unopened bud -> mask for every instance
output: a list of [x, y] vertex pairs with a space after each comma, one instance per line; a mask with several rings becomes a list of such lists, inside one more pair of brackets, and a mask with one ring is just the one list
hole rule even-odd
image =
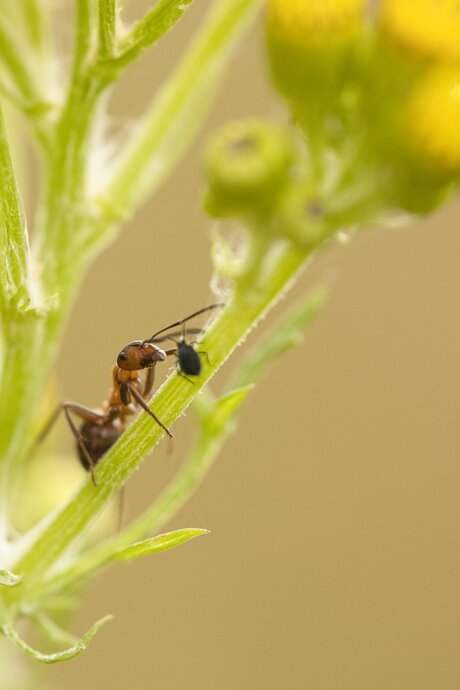
[[215, 136], [208, 149], [205, 160], [205, 166], [209, 187], [205, 203], [207, 211], [217, 217], [232, 215], [244, 215], [247, 210], [254, 216], [258, 208], [262, 211], [272, 204], [287, 180], [294, 155], [293, 143], [287, 131], [280, 127], [255, 120], [231, 122]]

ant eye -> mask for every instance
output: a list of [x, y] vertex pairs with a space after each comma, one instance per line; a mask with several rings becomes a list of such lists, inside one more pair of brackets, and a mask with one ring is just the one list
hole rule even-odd
[[142, 345], [142, 349], [145, 350], [149, 349], [150, 348], [150, 344], [146, 342], [145, 341]]
[[123, 351], [119, 354], [118, 359], [122, 361], [126, 361], [128, 358], [128, 356], [125, 351]]

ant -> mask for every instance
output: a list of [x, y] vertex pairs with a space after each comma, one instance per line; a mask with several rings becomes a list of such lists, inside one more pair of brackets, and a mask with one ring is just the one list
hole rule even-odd
[[[185, 324], [191, 319], [205, 312], [224, 305], [220, 303], [205, 307], [176, 322], [158, 331], [149, 339], [132, 341], [123, 348], [117, 358], [117, 363], [112, 369], [112, 385], [107, 398], [98, 411], [68, 400], [61, 403], [40, 435], [38, 441], [42, 441], [56, 420], [62, 408], [76, 442], [79, 459], [84, 468], [91, 473], [92, 483], [96, 486], [94, 470], [100, 459], [126, 430], [129, 416], [137, 413], [139, 407], [149, 414], [171, 439], [172, 433], [148, 406], [146, 401], [153, 388], [156, 362], [164, 362], [169, 355], [176, 354], [178, 362], [178, 369], [187, 379], [189, 375], [198, 376], [202, 367], [199, 354], [185, 338], [186, 334], [203, 334], [203, 329], [186, 329]], [[177, 346], [164, 350], [154, 343], [169, 339], [175, 342]], [[156, 337], [177, 326], [183, 326], [182, 330], [159, 338]], [[79, 428], [70, 414], [76, 415], [83, 421]], [[142, 369], [147, 369], [144, 381], [139, 374]], [[174, 339], [181, 334], [181, 340]]]

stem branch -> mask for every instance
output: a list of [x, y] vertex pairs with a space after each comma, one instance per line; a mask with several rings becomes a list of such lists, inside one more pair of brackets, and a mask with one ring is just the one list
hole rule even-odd
[[[45, 578], [49, 570], [86, 527], [99, 513], [107, 501], [121, 487], [164, 434], [146, 414], [141, 414], [100, 463], [96, 470], [97, 487], [93, 486], [89, 477], [67, 504], [63, 506], [16, 565], [13, 570], [24, 575], [24, 580], [21, 586], [21, 595]], [[305, 252], [287, 246], [272, 267], [271, 273], [258, 293], [252, 293], [249, 302], [245, 293], [236, 292], [232, 300], [211, 326], [202, 345], [209, 354], [212, 364], [205, 363], [200, 381], [193, 387], [173, 373], [155, 396], [154, 410], [161, 412], [162, 421], [169, 426], [180, 416], [195, 396], [253, 327], [261, 316], [280, 298], [306, 260]], [[15, 599], [15, 593], [10, 591], [5, 594], [11, 602]]]
[[200, 124], [203, 113], [203, 103], [208, 104], [210, 89], [215, 87], [222, 69], [231, 49], [261, 5], [262, 0], [221, 0], [212, 10], [204, 26], [172, 76], [137, 125], [131, 137], [114, 163], [114, 173], [106, 188], [102, 190], [98, 198], [104, 213], [110, 217], [121, 218], [129, 215], [161, 183], [171, 166], [182, 152]]

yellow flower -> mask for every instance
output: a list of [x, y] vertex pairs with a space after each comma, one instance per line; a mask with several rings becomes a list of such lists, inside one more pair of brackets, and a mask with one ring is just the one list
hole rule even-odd
[[460, 68], [446, 67], [435, 67], [430, 70], [418, 81], [410, 95], [403, 111], [403, 128], [409, 147], [434, 170], [440, 173], [453, 174], [460, 173]]
[[417, 55], [442, 60], [460, 60], [460, 0], [382, 0], [381, 20], [389, 35], [396, 41]]
[[325, 39], [338, 38], [341, 33], [357, 27], [361, 24], [367, 0], [268, 0], [268, 13], [267, 17], [269, 32], [282, 38], [291, 44], [295, 44], [301, 47], [322, 42]]

